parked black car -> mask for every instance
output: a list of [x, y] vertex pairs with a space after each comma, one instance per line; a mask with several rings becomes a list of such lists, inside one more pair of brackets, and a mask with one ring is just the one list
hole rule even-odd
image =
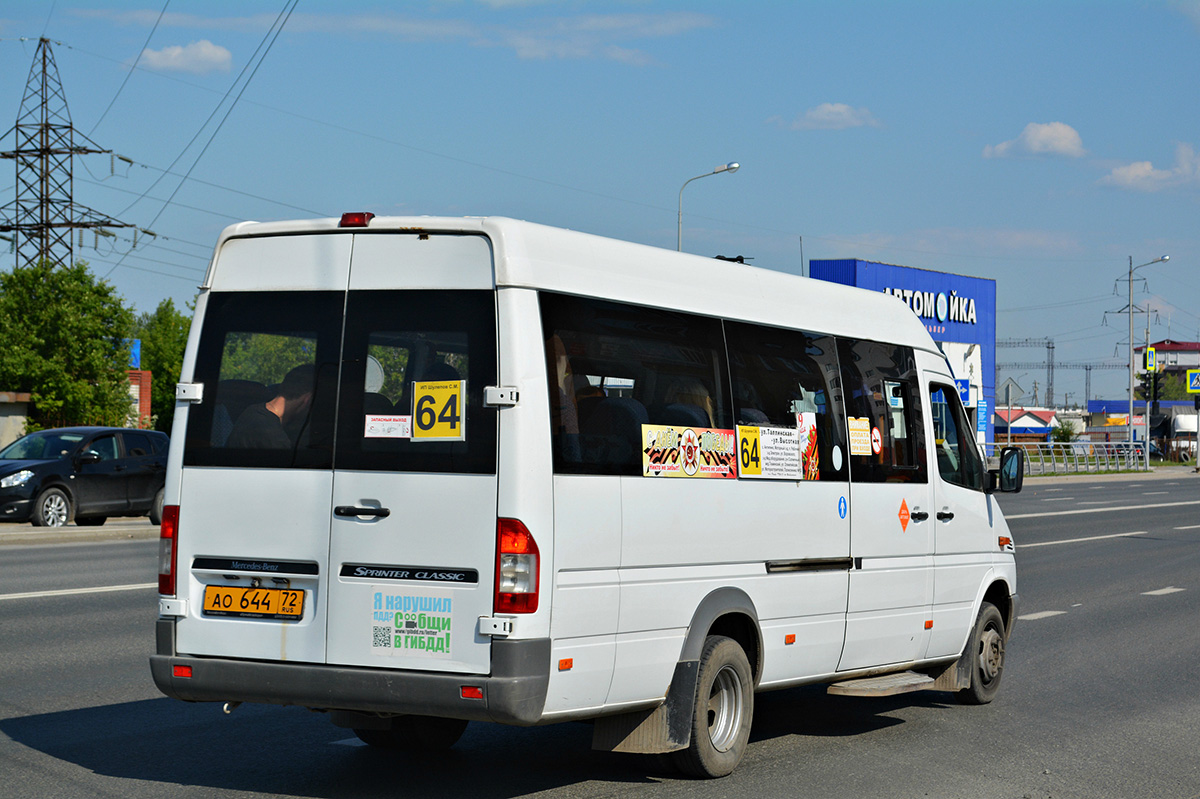
[[99, 427], [72, 427], [40, 431], [23, 437], [0, 451], [0, 522], [31, 522], [36, 526], [62, 527], [73, 519], [77, 525], [101, 525], [111, 516], [148, 516], [153, 524], [160, 525], [169, 437], [157, 431]]

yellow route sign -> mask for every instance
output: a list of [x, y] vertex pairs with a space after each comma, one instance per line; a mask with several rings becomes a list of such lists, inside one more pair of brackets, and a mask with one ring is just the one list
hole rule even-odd
[[451, 381], [414, 381], [412, 421], [412, 440], [441, 441], [465, 440], [465, 380]]

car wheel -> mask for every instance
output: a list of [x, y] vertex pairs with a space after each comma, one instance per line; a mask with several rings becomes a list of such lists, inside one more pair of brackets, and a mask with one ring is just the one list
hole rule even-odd
[[967, 647], [962, 656], [970, 661], [971, 675], [970, 686], [957, 692], [956, 697], [961, 704], [979, 705], [991, 702], [998, 691], [1004, 666], [1005, 644], [1005, 633], [1003, 617], [995, 606], [988, 602], [983, 602]]
[[747, 748], [753, 715], [753, 676], [747, 656], [741, 646], [734, 640], [723, 636], [708, 636], [699, 661], [698, 680], [689, 747], [673, 753], [677, 767], [687, 775], [702, 778], [721, 777], [731, 773], [741, 760]]
[[164, 498], [164, 489], [159, 489], [154, 498], [149, 514], [149, 519], [150, 523], [156, 526], [160, 526], [162, 521], [162, 514]]
[[33, 526], [62, 527], [70, 520], [73, 514], [70, 499], [60, 488], [50, 488], [39, 495], [36, 501], [32, 521]]
[[99, 517], [92, 517], [76, 518], [74, 523], [78, 526], [101, 526], [107, 521], [107, 517], [97, 516]]

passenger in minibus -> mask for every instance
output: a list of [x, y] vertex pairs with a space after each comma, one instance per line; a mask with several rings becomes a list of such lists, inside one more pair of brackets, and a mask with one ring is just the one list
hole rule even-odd
[[276, 396], [265, 403], [249, 405], [239, 416], [227, 441], [227, 447], [249, 449], [293, 449], [294, 443], [287, 430], [303, 420], [311, 405], [314, 389], [315, 369], [313, 364], [303, 364], [290, 370], [278, 388]]

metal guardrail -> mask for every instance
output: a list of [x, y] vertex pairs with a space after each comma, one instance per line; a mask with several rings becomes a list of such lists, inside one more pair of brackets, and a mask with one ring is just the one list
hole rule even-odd
[[1019, 443], [989, 442], [984, 445], [991, 469], [997, 467], [1000, 451], [1008, 446], [1020, 447], [1025, 450], [1025, 472], [1027, 476], [1058, 474], [1093, 473], [1116, 471], [1149, 471], [1149, 454], [1144, 442], [1099, 442], [1077, 441], [1062, 443]]

